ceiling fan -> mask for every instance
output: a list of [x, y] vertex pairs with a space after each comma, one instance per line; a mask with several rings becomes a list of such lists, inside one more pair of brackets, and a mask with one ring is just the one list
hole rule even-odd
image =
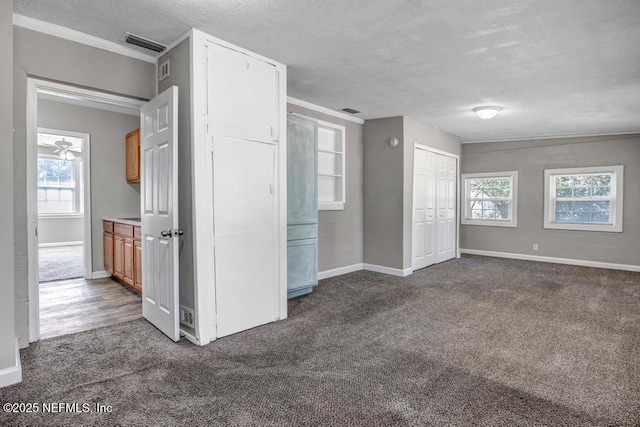
[[58, 154], [60, 158], [64, 160], [72, 160], [76, 157], [73, 152], [78, 152], [82, 151], [77, 147], [74, 147], [72, 143], [68, 141], [67, 142], [63, 136], [62, 140], [55, 141], [54, 145], [55, 145], [56, 149], [54, 150], [54, 154]]

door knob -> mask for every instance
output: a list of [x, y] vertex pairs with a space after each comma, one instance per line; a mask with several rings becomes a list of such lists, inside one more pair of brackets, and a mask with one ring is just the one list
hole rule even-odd
[[174, 235], [176, 236], [180, 236], [184, 235], [184, 233], [183, 229], [174, 229]]
[[164, 230], [160, 233], [162, 237], [167, 237], [171, 238], [173, 235], [173, 231], [170, 229], [166, 230]]

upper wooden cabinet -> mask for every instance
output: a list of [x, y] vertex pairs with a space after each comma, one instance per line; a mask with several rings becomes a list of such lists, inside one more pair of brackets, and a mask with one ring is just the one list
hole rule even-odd
[[140, 183], [140, 129], [136, 129], [126, 135], [126, 181], [129, 183]]

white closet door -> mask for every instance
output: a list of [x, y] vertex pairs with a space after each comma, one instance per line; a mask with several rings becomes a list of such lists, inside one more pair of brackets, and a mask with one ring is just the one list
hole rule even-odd
[[456, 214], [456, 193], [457, 163], [456, 159], [442, 155], [437, 155], [436, 161], [437, 165], [437, 233], [436, 262], [442, 262], [456, 257], [456, 223], [457, 219]]
[[414, 154], [414, 190], [412, 267], [414, 270], [426, 267], [435, 263], [436, 233], [435, 221], [436, 213], [436, 154], [420, 149], [415, 149]]
[[273, 142], [279, 139], [278, 118], [278, 73], [275, 66], [261, 60], [216, 44], [210, 44], [208, 48], [208, 70], [209, 74], [208, 85], [209, 108], [208, 115], [211, 119], [211, 132], [215, 135], [232, 138], [264, 142]]
[[215, 137], [213, 155], [214, 195], [215, 265], [217, 323], [217, 336], [221, 337], [274, 321], [278, 315], [277, 246], [277, 209], [275, 193], [275, 162], [276, 146], [269, 144]]

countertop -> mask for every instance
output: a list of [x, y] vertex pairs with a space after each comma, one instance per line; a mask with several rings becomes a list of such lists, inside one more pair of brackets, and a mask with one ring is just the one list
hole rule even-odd
[[102, 217], [102, 220], [106, 221], [110, 221], [119, 223], [134, 226], [141, 227], [141, 223], [140, 218], [133, 218], [127, 217], [129, 218], [111, 217]]

